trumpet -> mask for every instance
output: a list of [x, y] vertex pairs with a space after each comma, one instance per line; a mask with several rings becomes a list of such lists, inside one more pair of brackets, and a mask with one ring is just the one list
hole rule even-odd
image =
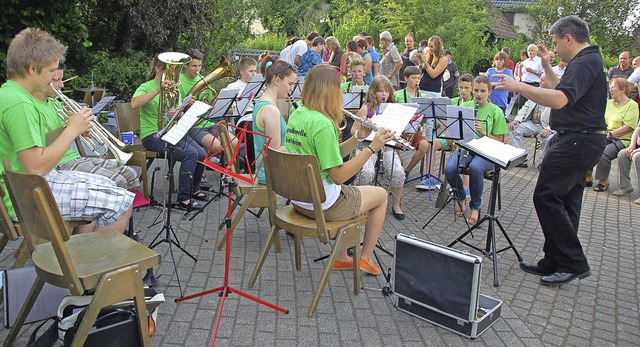
[[[124, 148], [126, 145], [114, 136], [99, 123], [95, 120], [93, 120], [88, 130], [92, 140], [87, 139], [83, 136], [80, 137], [81, 141], [100, 156], [105, 156], [108, 151], [112, 153], [118, 166], [125, 164], [133, 155], [133, 153], [127, 153], [120, 150], [120, 148]], [[48, 85], [56, 93], [57, 97], [62, 103], [62, 108], [54, 104], [58, 114], [65, 123], [68, 121], [68, 113], [78, 113], [82, 108], [73, 100], [69, 98], [60, 91], [55, 88], [52, 83]], [[104, 147], [105, 151], [98, 151], [98, 145]]]
[[[359, 122], [365, 127], [373, 130], [374, 131], [378, 131], [379, 127], [373, 123], [369, 121], [363, 119], [343, 108], [342, 110], [344, 115], [350, 118], [355, 121]], [[395, 136], [391, 139], [394, 141], [404, 150], [415, 150], [415, 148], [405, 139], [397, 135], [393, 135]]]

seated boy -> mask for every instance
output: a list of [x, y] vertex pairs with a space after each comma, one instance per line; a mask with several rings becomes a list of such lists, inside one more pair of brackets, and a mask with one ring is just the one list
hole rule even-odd
[[[110, 180], [101, 176], [72, 171], [59, 171], [55, 169], [58, 163], [76, 137], [86, 132], [95, 118], [90, 109], [84, 108], [75, 115], [70, 115], [65, 130], [51, 145], [45, 147], [45, 129], [43, 109], [36, 105], [44, 103], [30, 95], [35, 92], [47, 93], [53, 75], [66, 51], [66, 47], [43, 30], [28, 27], [14, 37], [7, 52], [7, 74], [8, 80], [0, 89], [0, 157], [8, 160], [13, 171], [43, 175], [48, 182], [64, 220], [69, 221], [96, 221], [93, 223], [76, 228], [77, 233], [110, 229], [123, 232], [129, 220], [134, 194], [118, 187]], [[7, 193], [3, 201], [11, 217], [17, 217]]]

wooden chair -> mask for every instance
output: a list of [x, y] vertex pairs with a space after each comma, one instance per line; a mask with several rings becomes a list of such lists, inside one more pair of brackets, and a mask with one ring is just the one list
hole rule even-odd
[[[4, 203], [0, 202], [0, 228], [2, 232], [0, 236], [0, 254], [4, 249], [9, 241], [14, 241], [19, 239], [22, 234], [19, 223], [13, 221], [9, 215]], [[23, 240], [19, 246], [15, 253], [15, 261], [11, 268], [18, 268], [24, 266], [29, 258], [30, 254], [27, 243]], [[0, 184], [0, 199], [5, 196], [5, 191]], [[0, 304], [2, 301], [2, 293], [0, 293]]]
[[[141, 177], [143, 185], [143, 193], [146, 198], [149, 198], [148, 170], [152, 163], [157, 158], [164, 158], [164, 154], [162, 153], [146, 150], [141, 143], [137, 144], [127, 145], [124, 149], [125, 152], [133, 152], [134, 156], [129, 160], [128, 164], [139, 166], [141, 169]], [[115, 103], [116, 120], [118, 129], [118, 137], [122, 140], [122, 133], [130, 131], [136, 132], [140, 132], [140, 114], [138, 109], [133, 109], [128, 101], [127, 103]]]
[[133, 298], [138, 316], [139, 333], [143, 346], [150, 346], [149, 332], [142, 281], [142, 271], [159, 264], [160, 260], [159, 254], [115, 231], [104, 231], [75, 235], [71, 235], [68, 225], [63, 221], [46, 180], [39, 175], [15, 173], [5, 168], [4, 177], [23, 232], [47, 241], [33, 246], [32, 259], [36, 269], [37, 278], [3, 346], [12, 345], [42, 288], [45, 283], [68, 288], [73, 295], [82, 295], [93, 291], [94, 295], [71, 346], [82, 346], [99, 313], [100, 309], [120, 301]]
[[[283, 229], [293, 234], [295, 241], [295, 261], [297, 270], [301, 270], [301, 237], [314, 237], [324, 244], [334, 239], [334, 244], [317, 287], [308, 311], [308, 316], [312, 316], [315, 312], [323, 290], [327, 283], [338, 252], [353, 248], [354, 269], [354, 292], [359, 295], [360, 285], [360, 228], [366, 224], [366, 216], [362, 215], [349, 220], [329, 222], [325, 220], [321, 205], [326, 199], [317, 159], [314, 155], [291, 154], [269, 149], [265, 161], [271, 228], [267, 239], [261, 251], [249, 282], [249, 287], [253, 286], [260, 272], [272, 244], [278, 237], [278, 230]], [[311, 219], [296, 212], [291, 205], [278, 208], [276, 194], [290, 200], [313, 203], [315, 214], [315, 219]]]
[[[240, 208], [232, 219], [231, 226], [232, 233], [249, 208], [259, 208], [258, 216], [260, 216], [265, 208], [269, 206], [266, 186], [260, 185], [258, 183], [250, 184], [236, 179], [236, 185], [233, 192], [235, 199], [232, 205], [231, 210], [232, 216], [238, 205]], [[233, 148], [230, 146], [231, 140], [227, 127], [221, 124], [219, 126], [219, 139], [224, 150], [223, 154], [225, 162], [229, 163], [233, 156]], [[224, 237], [218, 244], [217, 249], [220, 250], [226, 245]], [[224, 220], [218, 225], [218, 230], [222, 230], [225, 226]], [[236, 164], [230, 169], [234, 172], [240, 171]], [[279, 240], [276, 240], [276, 250], [280, 252], [280, 245]]]

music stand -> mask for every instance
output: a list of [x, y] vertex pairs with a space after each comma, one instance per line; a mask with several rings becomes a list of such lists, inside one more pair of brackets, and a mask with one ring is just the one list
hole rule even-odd
[[[213, 346], [217, 333], [226, 297], [231, 293], [235, 293], [243, 297], [270, 308], [288, 315], [289, 311], [285, 309], [248, 294], [230, 286], [229, 281], [230, 254], [231, 248], [231, 230], [232, 198], [233, 190], [237, 184], [235, 180], [239, 180], [253, 185], [257, 179], [257, 173], [262, 165], [262, 161], [271, 140], [268, 136], [260, 134], [250, 131], [245, 128], [240, 128], [224, 122], [220, 122], [216, 132], [216, 136], [222, 131], [227, 131], [227, 126], [236, 129], [234, 139], [238, 139], [238, 144], [246, 143], [246, 136], [248, 132], [255, 136], [266, 137], [266, 143], [260, 152], [262, 155], [256, 156], [261, 158], [258, 163], [249, 163], [257, 165], [255, 174], [249, 169], [248, 175], [244, 175], [234, 172], [233, 167], [240, 148], [239, 144], [232, 150], [233, 154], [224, 167], [206, 160], [203, 164], [224, 175], [230, 177], [228, 187], [227, 213], [225, 219], [226, 230], [225, 239], [225, 258], [224, 281], [223, 285], [212, 289], [207, 290], [188, 296], [175, 299], [175, 302], [180, 302], [210, 294], [221, 292], [221, 298], [211, 342], [211, 346]], [[230, 147], [233, 140], [226, 143], [221, 150], [211, 153], [211, 147], [207, 154], [207, 158], [221, 154]]]
[[[168, 164], [167, 176], [169, 181], [168, 200], [166, 207], [166, 215], [165, 222], [161, 229], [152, 241], [148, 247], [152, 249], [162, 243], [167, 243], [168, 245], [181, 296], [183, 295], [179, 276], [172, 246], [176, 247], [195, 262], [198, 262], [195, 257], [182, 247], [171, 224], [172, 198], [174, 187], [174, 177], [173, 170], [175, 162], [173, 156], [173, 152], [176, 144], [182, 139], [197, 120], [199, 115], [208, 111], [210, 106], [197, 100], [184, 115], [178, 117], [190, 98], [186, 97], [180, 108], [169, 122], [167, 126], [159, 131], [155, 136], [159, 138], [165, 142], [165, 154]], [[153, 279], [153, 274], [148, 272], [147, 275]], [[160, 238], [164, 231], [164, 238]]]
[[[475, 128], [475, 109], [467, 107], [446, 105], [447, 114], [445, 118], [447, 122], [445, 126], [435, 132], [436, 138], [440, 138], [454, 140], [460, 143], [467, 142], [473, 140], [477, 135]], [[445, 202], [441, 204], [437, 212], [423, 225], [422, 230], [434, 219], [438, 216], [441, 211], [453, 200], [453, 195], [459, 187], [456, 186], [451, 190]], [[448, 189], [445, 181], [442, 185], [438, 196], [439, 198]], [[461, 166], [462, 157], [459, 153], [457, 167]], [[458, 206], [462, 211], [462, 203], [457, 200]], [[468, 223], [465, 218], [465, 222], [469, 227]], [[438, 205], [438, 197], [436, 204]]]
[[[519, 262], [523, 260], [496, 215], [496, 202], [501, 169], [505, 170], [517, 165], [525, 161], [527, 154], [523, 149], [521, 154], [513, 156], [510, 155], [507, 160], [500, 160], [496, 152], [496, 148], [504, 149], [505, 151], [512, 152], [508, 147], [513, 147], [487, 137], [470, 141], [466, 143], [461, 142], [458, 145], [462, 148], [490, 162], [495, 166], [491, 189], [489, 204], [489, 213], [448, 245], [449, 248], [459, 242], [480, 252], [486, 256], [490, 255], [493, 265], [494, 280], [493, 284], [496, 288], [499, 284], [497, 258], [497, 254], [509, 249], [513, 250]], [[486, 221], [488, 221], [487, 238], [484, 250], [468, 243], [462, 240]], [[496, 242], [495, 227], [496, 223], [509, 245], [509, 246], [499, 250], [496, 249]], [[497, 142], [504, 148], [496, 147], [499, 145], [490, 142]], [[485, 145], [485, 143], [492, 144], [491, 147]]]
[[304, 84], [305, 76], [297, 76], [293, 86], [293, 89], [290, 94], [291, 94], [292, 98], [296, 99], [300, 99], [301, 97], [302, 92]]
[[[405, 181], [405, 184], [418, 180], [426, 179], [434, 179], [442, 185], [444, 182], [440, 178], [433, 175], [431, 169], [434, 154], [433, 147], [433, 142], [438, 138], [443, 138], [437, 136], [437, 130], [442, 123], [447, 120], [447, 111], [446, 107], [451, 104], [451, 100], [445, 97], [425, 98], [420, 98], [412, 98], [410, 102], [419, 104], [419, 107], [417, 113], [421, 114], [423, 123], [427, 124], [427, 130], [425, 134], [427, 141], [431, 142], [431, 145], [428, 162], [428, 167], [427, 174], [423, 174], [415, 178]], [[431, 201], [431, 189], [429, 189], [428, 197]]]
[[258, 97], [261, 93], [264, 85], [264, 77], [261, 75], [255, 75], [251, 81], [247, 85], [244, 89], [236, 102], [237, 107], [234, 111], [232, 116], [244, 116], [245, 112], [254, 99]]

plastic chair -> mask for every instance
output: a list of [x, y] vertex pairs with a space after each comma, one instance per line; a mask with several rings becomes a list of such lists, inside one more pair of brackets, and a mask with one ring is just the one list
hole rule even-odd
[[[329, 222], [325, 220], [321, 205], [326, 199], [317, 159], [314, 155], [289, 154], [269, 148], [265, 161], [269, 207], [271, 226], [268, 237], [261, 251], [249, 282], [249, 287], [253, 286], [261, 270], [272, 243], [278, 238], [278, 230], [283, 229], [293, 234], [295, 241], [295, 261], [297, 270], [301, 270], [301, 237], [313, 237], [324, 243], [334, 240], [333, 246], [318, 284], [308, 311], [308, 316], [312, 316], [315, 312], [322, 293], [327, 283], [338, 252], [353, 248], [354, 270], [354, 292], [359, 295], [360, 287], [360, 228], [365, 225], [367, 218], [365, 214], [349, 220]], [[296, 201], [313, 203], [315, 212], [315, 219], [311, 219], [295, 211], [292, 205], [278, 207], [276, 195]]]
[[142, 346], [150, 346], [149, 334], [141, 272], [159, 264], [160, 260], [159, 254], [115, 231], [104, 231], [75, 235], [71, 235], [68, 225], [63, 221], [46, 180], [40, 175], [16, 173], [5, 168], [4, 178], [24, 234], [47, 241], [33, 246], [32, 259], [36, 269], [37, 278], [10, 331], [4, 346], [12, 345], [42, 288], [45, 283], [68, 288], [73, 295], [82, 295], [93, 291], [94, 295], [72, 343], [74, 347], [83, 345], [101, 309], [120, 301], [133, 298], [138, 316], [138, 325]]

